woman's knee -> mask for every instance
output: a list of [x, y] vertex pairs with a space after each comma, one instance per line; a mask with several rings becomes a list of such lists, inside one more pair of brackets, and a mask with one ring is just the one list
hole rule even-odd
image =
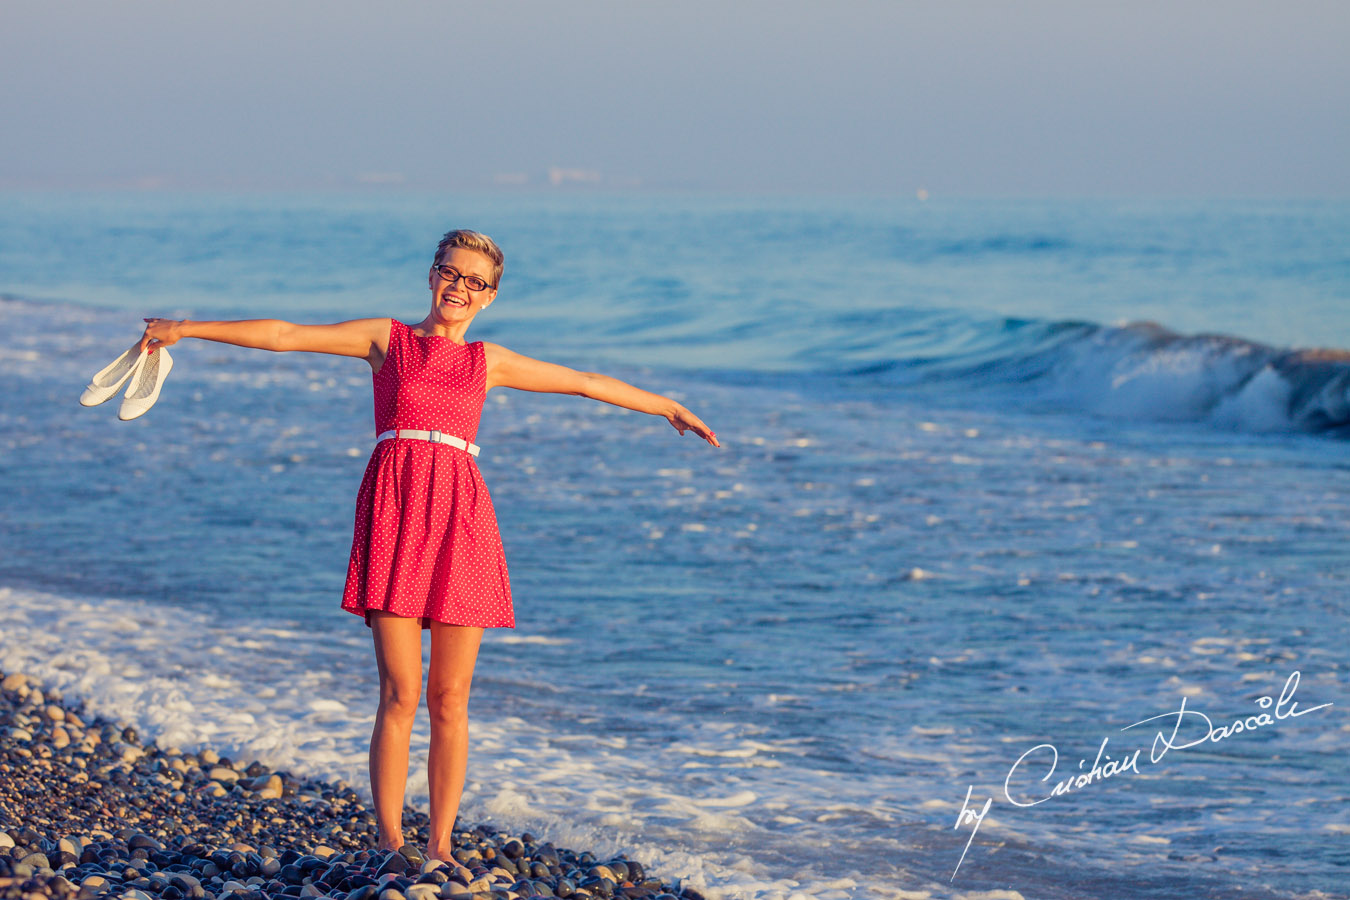
[[410, 722], [415, 718], [420, 699], [420, 685], [411, 686], [390, 682], [381, 685], [379, 715]]
[[427, 700], [429, 715], [434, 719], [444, 721], [466, 718], [470, 685], [467, 681], [461, 684], [453, 682], [428, 686], [428, 696]]

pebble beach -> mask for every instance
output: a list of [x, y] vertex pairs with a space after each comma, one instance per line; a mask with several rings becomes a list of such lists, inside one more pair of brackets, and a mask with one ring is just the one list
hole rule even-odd
[[486, 826], [457, 823], [453, 860], [424, 859], [417, 848], [428, 840], [428, 816], [410, 807], [404, 810], [405, 845], [397, 852], [375, 850], [375, 816], [346, 782], [295, 777], [254, 762], [236, 761], [205, 748], [189, 754], [141, 735], [126, 723], [86, 715], [82, 707], [20, 672], [0, 673], [0, 895], [9, 900], [121, 898], [125, 900], [266, 900], [279, 897], [330, 898], [334, 900], [512, 900], [517, 897], [702, 899], [698, 891], [647, 877], [640, 862], [624, 858], [599, 859], [592, 853], [561, 848], [531, 833], [509, 834]]

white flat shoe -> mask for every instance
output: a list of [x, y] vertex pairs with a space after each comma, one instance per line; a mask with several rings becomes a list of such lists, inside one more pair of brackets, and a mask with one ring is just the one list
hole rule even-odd
[[88, 407], [96, 406], [112, 398], [123, 386], [133, 373], [142, 354], [138, 349], [139, 341], [96, 374], [85, 389], [80, 398], [81, 405]]
[[165, 347], [161, 347], [151, 352], [141, 355], [130, 380], [131, 384], [119, 410], [119, 420], [128, 421], [137, 418], [149, 410], [158, 399], [163, 384], [174, 364]]

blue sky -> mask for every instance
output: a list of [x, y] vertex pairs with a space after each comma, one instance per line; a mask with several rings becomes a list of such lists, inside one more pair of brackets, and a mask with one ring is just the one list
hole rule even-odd
[[1350, 3], [1336, 2], [848, 2], [503, 2], [499, 3], [229, 2], [4, 0], [0, 13], [0, 112], [7, 136], [0, 160], [0, 186], [63, 188], [435, 189], [628, 189], [911, 194], [920, 187], [936, 194], [1281, 194], [1345, 196], [1350, 185]]

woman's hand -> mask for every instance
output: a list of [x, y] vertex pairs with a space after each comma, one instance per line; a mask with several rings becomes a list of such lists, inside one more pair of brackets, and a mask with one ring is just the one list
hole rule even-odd
[[147, 324], [139, 345], [141, 352], [152, 352], [160, 347], [171, 345], [179, 341], [182, 336], [182, 321], [160, 318], [144, 318]]
[[676, 404], [673, 410], [667, 413], [666, 417], [673, 427], [683, 436], [686, 430], [691, 430], [714, 446], [720, 447], [715, 434], [695, 415], [681, 405]]

